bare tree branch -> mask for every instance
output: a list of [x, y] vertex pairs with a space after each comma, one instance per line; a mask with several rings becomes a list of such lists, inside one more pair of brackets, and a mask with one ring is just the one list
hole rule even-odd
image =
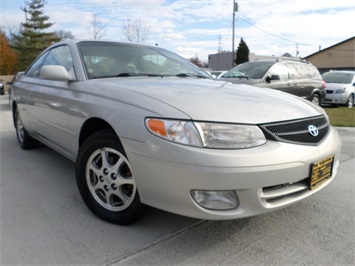
[[123, 27], [123, 32], [126, 38], [129, 42], [138, 43], [145, 43], [148, 39], [150, 35], [150, 27], [146, 25], [140, 20], [132, 21], [129, 19], [127, 19], [124, 24]]
[[91, 19], [90, 22], [88, 29], [90, 36], [92, 36], [93, 39], [102, 39], [107, 33], [107, 24], [103, 23], [98, 14], [93, 14]]

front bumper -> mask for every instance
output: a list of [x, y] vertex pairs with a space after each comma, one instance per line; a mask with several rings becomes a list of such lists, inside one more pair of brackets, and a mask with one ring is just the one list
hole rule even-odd
[[331, 94], [327, 94], [325, 99], [324, 99], [323, 103], [334, 104], [346, 104], [348, 100], [349, 95], [345, 93], [335, 93]]
[[[130, 162], [142, 203], [174, 213], [195, 218], [215, 220], [233, 219], [257, 215], [288, 206], [306, 198], [324, 188], [335, 178], [339, 164], [341, 142], [335, 129], [331, 129], [327, 137], [317, 146], [305, 146], [273, 141], [268, 141], [265, 145], [253, 148], [240, 150], [219, 150], [189, 147], [172, 143], [153, 136], [148, 142], [144, 143], [123, 139], [122, 142]], [[191, 190], [232, 190], [236, 191], [241, 205], [236, 209], [223, 211], [206, 210], [195, 203], [190, 194]], [[313, 190], [308, 189], [307, 183], [310, 173], [311, 164], [330, 155], [335, 155], [332, 177]], [[271, 195], [283, 195], [275, 197]]]

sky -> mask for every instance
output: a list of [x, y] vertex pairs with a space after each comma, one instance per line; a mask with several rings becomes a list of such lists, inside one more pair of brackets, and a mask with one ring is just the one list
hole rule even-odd
[[[78, 39], [88, 39], [92, 37], [88, 30], [94, 15], [106, 26], [106, 34], [102, 39], [121, 41], [127, 41], [123, 31], [123, 26], [126, 21], [140, 21], [142, 25], [148, 26], [150, 34], [145, 44], [156, 45], [172, 51], [188, 59], [197, 56], [202, 62], [208, 62], [208, 54], [216, 54], [219, 50], [232, 51], [233, 21], [233, 12], [235, 19], [235, 38], [234, 49], [237, 50], [241, 37], [245, 41], [251, 53], [259, 55], [269, 55], [280, 56], [286, 53], [296, 56], [304, 57], [355, 36], [355, 0], [236, 0], [239, 10], [233, 11], [233, 0], [96, 0], [47, 0], [44, 10], [45, 15], [49, 16], [49, 22], [55, 22], [49, 31], [62, 30], [69, 31]], [[18, 27], [21, 22], [25, 22], [25, 14], [20, 8], [26, 7], [25, 0], [0, 0], [0, 25], [8, 29]]]

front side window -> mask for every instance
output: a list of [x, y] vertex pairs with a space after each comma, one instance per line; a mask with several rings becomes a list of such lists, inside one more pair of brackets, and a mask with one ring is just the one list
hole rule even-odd
[[74, 75], [72, 54], [71, 56], [70, 50], [68, 46], [60, 46], [52, 49], [43, 54], [31, 65], [29, 69], [26, 73], [26, 76], [35, 77], [39, 78], [40, 76], [40, 70], [42, 66], [49, 65], [59, 65], [65, 67], [66, 69], [69, 73], [69, 75]]
[[73, 68], [73, 60], [68, 46], [58, 46], [60, 47], [56, 47], [51, 50], [50, 51], [43, 64], [44, 65], [57, 65], [64, 66], [68, 72], [69, 71]]
[[42, 54], [30, 67], [26, 72], [26, 74], [24, 75], [31, 77], [35, 77], [39, 78], [40, 72], [41, 66], [42, 68], [43, 63], [47, 56], [49, 52], [45, 52], [47, 53]]

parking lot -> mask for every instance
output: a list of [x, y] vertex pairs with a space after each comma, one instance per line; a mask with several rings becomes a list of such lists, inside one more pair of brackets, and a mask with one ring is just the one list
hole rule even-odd
[[45, 146], [29, 151], [21, 150], [17, 143], [7, 96], [0, 96], [0, 265], [21, 265], [25, 264], [40, 265], [163, 265], [171, 264], [178, 265], [307, 265], [355, 265], [355, 227], [354, 223], [355, 205], [355, 128], [338, 128], [343, 144], [340, 169], [336, 178], [329, 186], [309, 199], [285, 209], [271, 213], [255, 217], [229, 221], [207, 221], [188, 218], [149, 208], [141, 221], [131, 226], [118, 226], [100, 220], [90, 212], [84, 204], [77, 189], [75, 179], [75, 168], [73, 163]]

